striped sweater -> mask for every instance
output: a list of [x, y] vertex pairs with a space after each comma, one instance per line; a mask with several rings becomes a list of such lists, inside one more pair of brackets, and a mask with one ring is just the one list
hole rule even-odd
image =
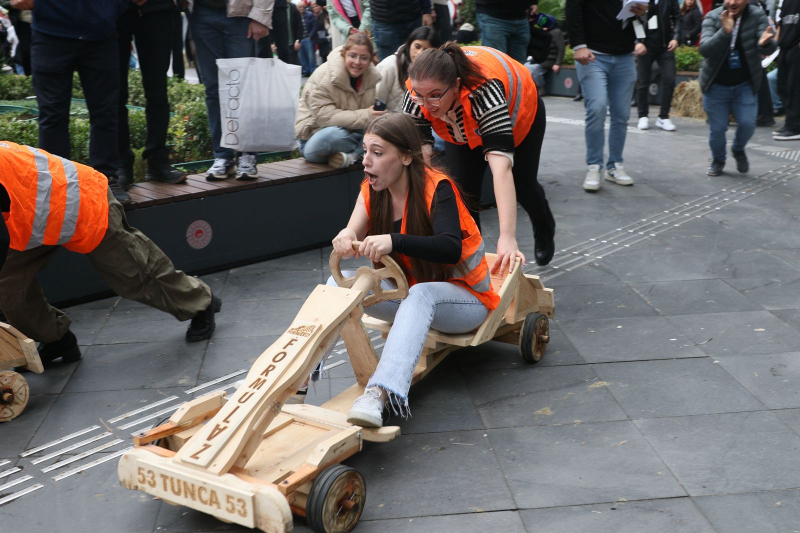
[[[512, 125], [504, 85], [497, 79], [490, 79], [473, 90], [469, 96], [474, 117], [478, 125], [478, 133], [482, 140], [482, 147], [484, 154], [491, 152], [501, 152], [507, 154], [513, 154], [515, 148]], [[420, 107], [411, 100], [409, 92], [405, 93], [402, 106], [403, 112], [414, 119], [421, 137], [423, 144], [434, 144], [430, 121], [424, 116]], [[457, 144], [467, 144], [467, 138], [464, 131], [463, 108], [458, 101], [455, 107], [448, 112], [443, 119], [452, 138]]]

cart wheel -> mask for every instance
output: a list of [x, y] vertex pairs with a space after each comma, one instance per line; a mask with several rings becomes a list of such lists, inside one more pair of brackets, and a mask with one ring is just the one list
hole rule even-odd
[[356, 525], [363, 511], [366, 495], [366, 485], [364, 479], [359, 472], [350, 467], [339, 464], [328, 467], [319, 474], [313, 483], [307, 499], [306, 515], [309, 526], [317, 533], [346, 533], [351, 531]]
[[526, 362], [533, 364], [538, 362], [543, 356], [549, 341], [549, 322], [547, 317], [540, 313], [530, 313], [526, 317], [520, 331], [519, 346], [519, 350], [521, 355]]
[[29, 387], [23, 376], [13, 371], [0, 371], [0, 422], [6, 422], [11, 420], [18, 416], [24, 409], [28, 403], [29, 395]]

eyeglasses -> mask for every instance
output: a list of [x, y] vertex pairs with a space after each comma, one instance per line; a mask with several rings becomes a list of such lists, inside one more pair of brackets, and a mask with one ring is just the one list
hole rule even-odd
[[454, 87], [454, 83], [446, 89], [440, 96], [436, 97], [430, 97], [426, 98], [417, 96], [413, 94], [410, 95], [411, 100], [416, 104], [420, 106], [438, 107], [441, 105], [441, 101], [444, 96], [450, 89]]

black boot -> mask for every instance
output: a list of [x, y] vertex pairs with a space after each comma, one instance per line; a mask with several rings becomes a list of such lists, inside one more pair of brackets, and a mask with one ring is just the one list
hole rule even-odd
[[60, 340], [47, 343], [40, 343], [38, 347], [39, 355], [43, 365], [47, 366], [57, 359], [61, 359], [65, 363], [75, 362], [81, 359], [81, 353], [78, 345], [76, 336], [69, 330]]
[[535, 236], [534, 255], [536, 264], [540, 266], [545, 266], [552, 260], [555, 250], [554, 238], [555, 228], [546, 235], [541, 235], [545, 231], [540, 231], [538, 236]]
[[182, 183], [186, 181], [186, 174], [176, 169], [169, 164], [169, 149], [167, 148], [154, 153], [146, 160], [147, 166], [145, 180], [171, 184]]
[[121, 188], [125, 191], [129, 190], [134, 183], [134, 174], [132, 165], [123, 164], [118, 171], [117, 180]]
[[108, 178], [109, 182], [109, 186], [115, 199], [123, 205], [131, 203], [132, 200], [130, 196], [123, 188], [116, 177], [114, 176]]
[[736, 161], [737, 171], [743, 174], [747, 173], [749, 170], [749, 162], [744, 150], [740, 151], [732, 150], [733, 157]]
[[215, 313], [220, 312], [222, 303], [221, 299], [212, 295], [212, 301], [206, 309], [200, 312], [192, 318], [191, 322], [186, 334], [186, 338], [187, 342], [197, 342], [208, 339], [213, 335], [215, 328]]

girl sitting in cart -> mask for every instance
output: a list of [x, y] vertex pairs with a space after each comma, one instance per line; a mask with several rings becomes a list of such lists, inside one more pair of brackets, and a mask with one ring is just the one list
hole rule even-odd
[[[394, 413], [408, 416], [408, 394], [414, 370], [421, 355], [429, 328], [452, 334], [471, 332], [481, 325], [489, 311], [497, 307], [500, 299], [492, 286], [481, 235], [454, 182], [443, 173], [425, 164], [420, 138], [413, 120], [403, 114], [388, 114], [375, 119], [367, 126], [363, 140], [365, 176], [357, 202], [348, 224], [333, 241], [334, 250], [344, 258], [355, 256], [352, 241], [362, 240], [358, 253], [377, 263], [383, 255], [391, 255], [405, 272], [410, 288], [408, 297], [402, 300], [387, 300], [367, 308], [365, 312], [378, 319], [393, 322], [379, 363], [362, 396], [357, 398], [348, 414], [348, 422], [365, 427], [382, 427], [382, 411], [388, 401]], [[327, 285], [337, 284], [331, 276]]]

